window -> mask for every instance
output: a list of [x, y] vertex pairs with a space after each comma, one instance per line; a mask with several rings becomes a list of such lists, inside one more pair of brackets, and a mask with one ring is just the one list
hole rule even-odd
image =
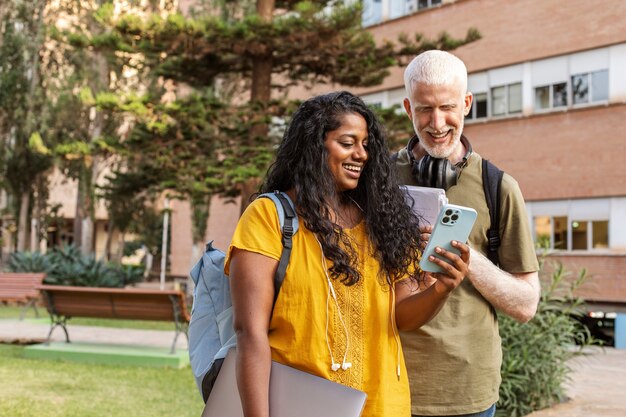
[[425, 9], [437, 6], [442, 4], [442, 0], [388, 0], [385, 2], [382, 0], [363, 0], [362, 25], [363, 27], [374, 25], [388, 19], [394, 19]]
[[568, 243], [568, 238], [567, 217], [554, 217], [553, 220], [554, 228], [554, 232], [553, 236], [554, 238], [553, 245], [554, 249], [559, 249], [566, 250]]
[[392, 19], [400, 17], [408, 14], [409, 10], [407, 10], [413, 1], [409, 0], [389, 0], [389, 18]]
[[608, 70], [601, 70], [590, 73], [585, 73], [573, 75], [571, 78], [572, 90], [572, 105], [583, 104], [599, 101], [608, 101]]
[[502, 115], [506, 114], [506, 103], [505, 99], [506, 93], [506, 86], [500, 87], [495, 87], [491, 89], [492, 95], [492, 115], [496, 116], [498, 115]]
[[[562, 216], [558, 217], [542, 216], [534, 217], [534, 223], [536, 242], [540, 248], [544, 248], [560, 250], [587, 250], [608, 248], [608, 221], [604, 220], [598, 221], [590, 221], [574, 220], [570, 222], [567, 217]], [[571, 242], [568, 242], [568, 237], [571, 230]]]
[[592, 229], [592, 249], [604, 249], [608, 248], [608, 221], [591, 221]]
[[534, 221], [535, 225], [535, 237], [536, 243], [539, 248], [552, 248], [551, 238], [552, 240], [552, 235], [551, 218], [547, 216], [542, 216], [540, 217], [535, 217]]
[[572, 92], [573, 96], [572, 101], [574, 105], [589, 102], [589, 80], [588, 74], [581, 74], [572, 76]]
[[491, 88], [491, 108], [493, 116], [499, 116], [521, 112], [522, 106], [521, 83], [512, 84]]
[[567, 106], [567, 82], [563, 82], [535, 88], [535, 110], [541, 110], [553, 108], [563, 107]]
[[382, 0], [364, 0], [363, 3], [362, 20], [362, 26], [370, 26], [381, 22], [383, 14], [382, 4]]
[[559, 217], [541, 216], [539, 217], [535, 217], [534, 221], [536, 242], [540, 248], [551, 249], [559, 249], [563, 250], [567, 249], [567, 217]]
[[466, 117], [466, 119], [470, 120], [482, 118], [487, 118], [487, 93], [477, 93], [473, 95], [473, 99], [472, 106], [469, 113]]
[[521, 82], [516, 84], [512, 84], [508, 86], [508, 113], [516, 113], [521, 112], [522, 108], [522, 95]]
[[539, 110], [546, 109], [550, 107], [550, 98], [549, 94], [550, 88], [548, 85], [543, 87], [539, 87], [535, 89], [535, 109]]
[[608, 70], [603, 70], [592, 73], [592, 101], [607, 101], [609, 97], [608, 92]]
[[572, 249], [575, 250], [603, 249], [608, 248], [608, 221], [572, 221]]
[[587, 222], [571, 221], [572, 231], [572, 250], [587, 250], [587, 233], [588, 231]]
[[430, 8], [441, 4], [443, 0], [418, 0], [418, 9], [420, 10]]

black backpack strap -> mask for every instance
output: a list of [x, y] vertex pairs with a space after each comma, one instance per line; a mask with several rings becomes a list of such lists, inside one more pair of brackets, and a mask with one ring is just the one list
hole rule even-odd
[[494, 265], [499, 266], [499, 260], [498, 249], [501, 243], [499, 228], [500, 215], [501, 185], [503, 176], [503, 172], [493, 164], [484, 158], [482, 161], [482, 175], [485, 198], [489, 210], [490, 220], [490, 227], [487, 232], [488, 244], [488, 257]]
[[286, 197], [280, 191], [275, 191], [275, 193], [282, 206], [284, 214], [284, 224], [282, 230], [282, 241], [283, 249], [274, 278], [274, 289], [275, 287], [274, 303], [275, 305], [279, 292], [280, 288], [284, 280], [292, 249], [292, 239], [294, 232], [293, 224], [296, 213], [294, 208]]

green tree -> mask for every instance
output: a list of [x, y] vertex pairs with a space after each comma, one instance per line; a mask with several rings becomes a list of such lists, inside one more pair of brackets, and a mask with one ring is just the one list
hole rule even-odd
[[[129, 67], [128, 63], [142, 58], [136, 55], [119, 53], [113, 48], [104, 47], [101, 43], [108, 28], [107, 22], [119, 14], [127, 13], [131, 15], [156, 12], [174, 8], [173, 2], [149, 2], [145, 5], [132, 3], [128, 4], [113, 0], [99, 0], [88, 2], [77, 2], [70, 0], [62, 0], [58, 3], [66, 13], [63, 27], [55, 26], [51, 32], [51, 40], [57, 43], [62, 51], [60, 56], [65, 72], [55, 104], [54, 120], [50, 134], [56, 138], [54, 152], [59, 158], [59, 166], [68, 177], [77, 180], [78, 188], [74, 226], [74, 241], [84, 254], [92, 253], [95, 229], [95, 209], [98, 199], [97, 184], [103, 180], [103, 175], [112, 166], [120, 166], [115, 145], [124, 139], [125, 135], [133, 121], [128, 118], [129, 112], [120, 102], [127, 100], [131, 102], [135, 91], [147, 88], [141, 71]], [[117, 221], [112, 221], [111, 225], [124, 225], [119, 216]], [[114, 207], [108, 203], [109, 211], [115, 211]], [[84, 39], [90, 39], [94, 42], [88, 45]], [[109, 243], [113, 229], [109, 228]]]
[[34, 210], [39, 218], [47, 200], [47, 188], [46, 173], [52, 165], [51, 156], [46, 152], [43, 140], [45, 127], [46, 113], [45, 109], [46, 91], [42, 78], [42, 58], [46, 33], [45, 18], [46, 0], [33, 1], [19, 0], [2, 5], [0, 12], [1, 41], [0, 46], [0, 126], [2, 186], [8, 193], [11, 203], [11, 217], [17, 225], [16, 249], [25, 250], [29, 245], [28, 241], [31, 214]]
[[[469, 30], [466, 39], [456, 41], [444, 33], [436, 40], [403, 36], [396, 42], [376, 43], [372, 35], [361, 27], [361, 8], [359, 3], [327, 1], [276, 1], [272, 0], [240, 1], [199, 1], [188, 13], [195, 18], [186, 18], [180, 14], [153, 15], [146, 19], [128, 15], [109, 21], [114, 30], [95, 39], [80, 39], [86, 44], [112, 48], [121, 53], [141, 53], [141, 68], [149, 67], [154, 78], [172, 80], [178, 87], [178, 99], [164, 106], [161, 96], [152, 97], [145, 122], [137, 124], [137, 131], [122, 146], [130, 157], [124, 169], [155, 173], [152, 183], [192, 201], [197, 245], [202, 244], [211, 195], [217, 193], [228, 196], [242, 194], [242, 211], [270, 161], [281, 127], [294, 105], [287, 99], [290, 87], [320, 84], [339, 84], [348, 87], [377, 85], [386, 77], [390, 66], [406, 64], [405, 60], [426, 49], [435, 48], [450, 49], [479, 38], [476, 30]], [[181, 92], [192, 89], [193, 93], [185, 95]]]
[[[266, 167], [268, 157], [258, 157], [270, 149], [272, 144], [268, 139], [272, 118], [283, 115], [285, 94], [290, 86], [332, 83], [348, 86], [371, 86], [382, 82], [390, 66], [404, 62], [401, 58], [411, 57], [425, 49], [437, 47], [450, 49], [477, 38], [476, 30], [470, 30], [466, 39], [461, 41], [452, 39], [444, 33], [436, 40], [427, 40], [418, 35], [413, 39], [403, 35], [396, 45], [386, 41], [378, 46], [371, 35], [360, 26], [360, 4], [346, 5], [342, 2], [318, 1], [289, 1], [259, 0], [254, 3], [226, 1], [218, 2], [218, 12], [191, 19], [175, 14], [143, 20], [127, 16], [115, 22], [116, 31], [111, 33], [107, 44], [114, 44], [120, 51], [140, 51], [146, 58], [145, 63], [154, 69], [153, 73], [202, 90], [208, 88], [213, 89], [215, 96], [229, 107], [239, 107], [241, 129], [237, 137], [219, 138], [227, 142], [221, 144], [222, 156], [220, 161], [222, 168], [228, 166], [224, 175], [232, 180], [224, 185], [231, 191], [240, 191], [242, 185], [250, 178], [257, 178]], [[223, 85], [231, 81], [243, 90], [234, 97], [225, 97]], [[232, 109], [223, 107], [209, 110], [233, 113]]]

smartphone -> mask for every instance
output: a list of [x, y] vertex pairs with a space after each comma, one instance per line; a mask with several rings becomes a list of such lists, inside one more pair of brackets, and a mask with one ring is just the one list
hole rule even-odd
[[436, 264], [428, 260], [429, 256], [433, 255], [438, 257], [449, 263], [447, 259], [435, 253], [435, 248], [440, 247], [448, 251], [460, 254], [460, 251], [451, 245], [451, 241], [454, 240], [464, 243], [466, 242], [473, 227], [478, 213], [472, 208], [450, 204], [446, 204], [439, 213], [431, 235], [420, 261], [420, 266], [423, 271], [430, 272], [446, 272]]

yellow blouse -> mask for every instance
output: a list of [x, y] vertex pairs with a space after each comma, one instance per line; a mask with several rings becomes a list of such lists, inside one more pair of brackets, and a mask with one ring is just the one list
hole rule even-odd
[[[322, 253], [314, 234], [300, 221], [299, 231], [293, 236], [293, 247], [286, 273], [270, 322], [269, 337], [273, 360], [319, 376], [367, 392], [367, 398], [362, 417], [410, 417], [410, 395], [404, 360], [395, 325], [391, 320], [393, 296], [388, 286], [379, 275], [380, 267], [372, 252], [364, 222], [346, 231], [358, 256], [358, 267], [362, 277], [358, 284], [349, 287], [331, 278], [338, 302], [332, 298], [322, 264]], [[249, 206], [240, 219], [227, 254], [224, 272], [229, 273], [230, 258], [234, 247], [264, 255], [279, 260], [282, 249], [278, 216], [273, 202], [268, 199], [257, 199]], [[329, 345], [336, 363], [342, 363], [345, 354], [352, 367], [347, 370], [332, 371]], [[345, 328], [341, 321], [336, 307], [339, 307]], [[328, 268], [333, 264], [327, 260]], [[328, 330], [326, 327], [328, 313]]]

